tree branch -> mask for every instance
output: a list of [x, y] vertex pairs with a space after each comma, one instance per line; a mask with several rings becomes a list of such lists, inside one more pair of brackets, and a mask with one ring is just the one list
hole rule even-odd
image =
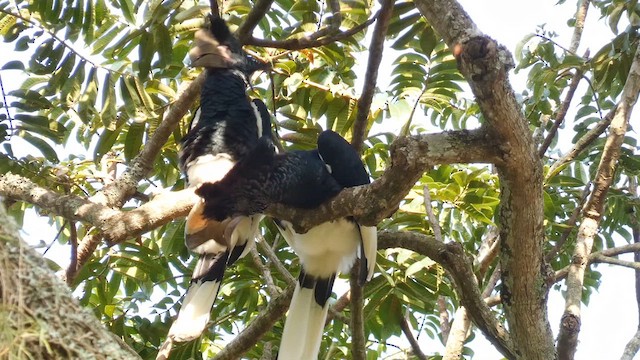
[[[620, 360], [632, 360], [640, 349], [640, 320], [639, 318], [638, 329], [634, 335], [626, 345], [622, 356]], [[634, 245], [640, 244], [640, 222], [637, 217], [632, 217], [631, 224], [632, 232], [634, 241]], [[635, 270], [635, 279], [636, 305], [640, 310], [640, 270]], [[638, 194], [638, 187], [637, 178], [631, 176], [629, 183], [629, 191], [631, 195], [637, 198]], [[636, 263], [640, 263], [640, 252], [634, 252], [634, 260]], [[640, 312], [639, 313], [640, 318]]]
[[278, 288], [275, 284], [269, 268], [262, 260], [256, 248], [252, 247], [250, 251], [251, 256], [254, 263], [259, 270], [262, 274], [262, 279], [264, 280], [269, 296], [276, 297], [280, 292]]
[[267, 207], [266, 214], [281, 219], [289, 221], [294, 224], [296, 231], [304, 232], [321, 223], [347, 216], [355, 216], [361, 224], [373, 226], [394, 211], [426, 169], [433, 163], [441, 164], [490, 162], [499, 164], [504, 161], [497, 154], [497, 146], [493, 139], [488, 137], [483, 129], [468, 131], [454, 131], [435, 134], [424, 134], [399, 138], [390, 145], [391, 163], [377, 180], [369, 185], [345, 189], [333, 199], [313, 210], [293, 209], [278, 204]]
[[590, 130], [586, 133], [576, 142], [571, 150], [560, 159], [553, 164], [548, 171], [545, 179], [550, 179], [559, 173], [562, 169], [579, 155], [601, 135], [609, 126], [615, 113], [615, 109], [613, 109], [600, 121]]
[[[392, 145], [391, 157], [392, 163], [378, 180], [370, 185], [345, 190], [333, 199], [318, 209], [304, 210], [275, 205], [266, 210], [268, 214], [300, 225], [300, 228], [306, 230], [320, 223], [347, 216], [353, 215], [366, 220], [366, 225], [373, 225], [393, 211], [432, 161], [440, 163], [467, 163], [487, 161], [501, 163], [502, 159], [496, 155], [496, 144], [481, 130], [416, 135], [397, 139]], [[92, 247], [82, 242], [78, 248], [79, 265], [84, 264], [104, 235], [109, 245], [113, 245], [138, 236], [150, 230], [167, 223], [173, 219], [186, 215], [193, 203], [193, 195], [190, 189], [174, 192], [167, 192], [156, 196], [147, 203], [131, 211], [121, 211], [72, 195], [62, 195], [47, 189], [40, 187], [28, 179], [12, 174], [0, 175], [0, 195], [13, 199], [28, 202], [56, 215], [90, 224], [100, 230], [102, 234], [93, 236]]]
[[295, 286], [288, 286], [281, 294], [269, 301], [267, 307], [261, 311], [248, 325], [215, 356], [212, 360], [234, 360], [240, 358], [242, 354], [247, 351], [259, 341], [264, 334], [272, 329], [276, 321], [280, 319], [288, 309]]
[[[120, 208], [127, 201], [136, 194], [138, 183], [147, 176], [152, 169], [155, 158], [180, 121], [187, 112], [199, 94], [201, 86], [204, 81], [206, 74], [203, 72], [181, 92], [167, 113], [164, 119], [136, 157], [132, 161], [122, 175], [115, 182], [105, 185], [103, 189], [89, 198], [91, 202], [115, 208]], [[67, 272], [67, 282], [71, 282], [81, 267], [86, 263], [102, 240], [100, 234], [89, 233], [81, 241], [78, 248], [78, 259], [76, 267]]]
[[413, 334], [409, 323], [406, 316], [402, 316], [399, 320], [401, 329], [403, 333], [408, 341], [412, 349], [412, 352], [415, 357], [420, 360], [428, 360], [427, 356], [423, 353], [417, 340]]
[[417, 233], [402, 231], [398, 232], [388, 231], [381, 231], [378, 235], [378, 249], [398, 247], [408, 249], [428, 257], [442, 265], [449, 275], [459, 296], [462, 306], [466, 307], [472, 320], [494, 346], [506, 357], [511, 359], [516, 357], [509, 335], [495, 317], [481, 296], [472, 266], [464, 251], [459, 243], [450, 243], [446, 244], [439, 242], [432, 237]]
[[579, 0], [578, 7], [575, 17], [574, 30], [571, 41], [569, 51], [574, 54], [577, 52], [581, 39], [585, 23], [586, 18], [590, 3], [590, 0]]
[[[502, 282], [501, 293], [506, 317], [514, 343], [518, 345], [519, 357], [512, 353], [507, 358], [550, 359], [555, 356], [553, 335], [547, 317], [546, 300], [548, 288], [542, 285], [547, 283], [543, 272], [542, 253], [544, 234], [543, 222], [542, 169], [528, 125], [508, 80], [508, 72], [514, 65], [511, 54], [502, 46], [482, 34], [459, 4], [453, 0], [415, 0], [416, 7], [432, 26], [443, 38], [458, 60], [458, 68], [469, 84], [485, 119], [485, 125], [492, 138], [497, 139], [504, 157], [504, 164], [497, 165], [501, 189], [501, 202], [497, 218], [500, 230]], [[474, 309], [468, 308], [470, 316], [474, 316]]]
[[[555, 136], [559, 127], [563, 122], [578, 85], [584, 73], [581, 69], [576, 69], [564, 99], [559, 110], [555, 114], [555, 120], [548, 134], [540, 148], [538, 155], [542, 158]], [[589, 0], [580, 0], [578, 6], [575, 17], [574, 31], [572, 37], [571, 44], [568, 50], [569, 53], [575, 54], [579, 46], [585, 22], [586, 17], [590, 2]], [[588, 59], [589, 53], [588, 49], [583, 57]]]
[[374, 22], [379, 13], [378, 13], [363, 23], [345, 31], [340, 31], [329, 36], [316, 39], [317, 35], [315, 33], [310, 35], [299, 38], [295, 38], [279, 41], [264, 39], [258, 39], [248, 35], [243, 44], [263, 47], [284, 49], [289, 50], [298, 50], [323, 46], [335, 42], [343, 40], [352, 36], [363, 30]]
[[244, 21], [237, 30], [235, 34], [238, 39], [242, 44], [246, 44], [248, 39], [252, 38], [251, 34], [260, 21], [265, 15], [270, 8], [274, 0], [257, 0], [253, 5], [251, 10], [244, 19]]
[[583, 210], [583, 220], [579, 228], [573, 257], [566, 280], [567, 290], [565, 309], [560, 328], [558, 339], [558, 354], [560, 359], [573, 359], [577, 347], [580, 328], [580, 313], [584, 275], [588, 263], [595, 235], [599, 226], [605, 203], [606, 196], [614, 177], [617, 164], [631, 114], [640, 92], [640, 46], [636, 52], [627, 78], [624, 86], [621, 98], [616, 108], [611, 124], [609, 134], [605, 143], [601, 158], [594, 180], [594, 188]]
[[[588, 258], [587, 263], [589, 265], [600, 262], [597, 260], [602, 257], [606, 257], [610, 258], [625, 253], [640, 252], [640, 243], [633, 243], [635, 244], [630, 244], [613, 248], [606, 249], [598, 252], [591, 253]], [[554, 282], [558, 282], [566, 278], [569, 272], [570, 265], [566, 267], [555, 272], [555, 277]]]
[[351, 144], [360, 153], [367, 134], [368, 128], [370, 109], [377, 82], [379, 67], [383, 56], [385, 36], [387, 32], [388, 26], [393, 13], [394, 0], [383, 0], [374, 29], [369, 49], [369, 54], [367, 68], [365, 74], [362, 92], [357, 104], [357, 112], [353, 127], [353, 134]]
[[572, 77], [569, 87], [559, 110], [554, 115], [555, 120], [538, 152], [538, 156], [542, 158], [555, 137], [560, 126], [564, 121], [570, 105], [581, 79], [583, 75], [583, 71], [580, 69], [576, 69]]
[[349, 282], [350, 284], [350, 303], [349, 303], [351, 312], [350, 321], [351, 341], [352, 359], [357, 360], [366, 360], [366, 341], [364, 325], [364, 313], [363, 309], [364, 305], [364, 298], [362, 286], [359, 285], [359, 276], [360, 260], [357, 258], [350, 272]]

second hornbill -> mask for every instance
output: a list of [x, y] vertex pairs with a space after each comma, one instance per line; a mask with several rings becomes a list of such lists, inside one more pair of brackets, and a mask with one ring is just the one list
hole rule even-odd
[[[195, 36], [196, 46], [190, 51], [191, 65], [205, 68], [206, 78], [201, 88], [200, 105], [191, 123], [189, 132], [181, 139], [180, 166], [187, 179], [189, 187], [197, 188], [204, 183], [211, 183], [222, 179], [235, 163], [246, 157], [257, 144], [261, 136], [271, 133], [270, 115], [264, 103], [259, 100], [250, 100], [246, 93], [249, 77], [254, 71], [266, 69], [266, 65], [247, 54], [231, 33], [223, 19], [211, 15], [208, 30], [199, 30]], [[214, 220], [202, 215], [204, 201], [198, 196], [194, 205], [187, 217], [185, 227], [185, 242], [188, 248], [199, 255], [190, 284], [177, 317], [170, 328], [167, 341], [163, 347], [170, 347], [172, 341], [184, 342], [200, 337], [207, 325], [226, 267], [247, 253], [253, 243], [262, 216], [258, 214]]]
[[[270, 137], [263, 137], [252, 153], [236, 164], [223, 179], [215, 183], [205, 183], [196, 191], [204, 200], [204, 216], [219, 220], [234, 216], [261, 213], [270, 204], [278, 203], [299, 208], [314, 208], [338, 194], [342, 189], [367, 184], [371, 181], [358, 154], [348, 142], [334, 131], [324, 131], [319, 136], [316, 150], [294, 151], [276, 155]], [[351, 268], [357, 256], [361, 258], [360, 285], [370, 279], [374, 272], [377, 247], [377, 232], [375, 226], [361, 226], [354, 218], [348, 217], [321, 224], [304, 233], [297, 233], [292, 224], [286, 221], [275, 220], [283, 236], [299, 257], [302, 267], [287, 317], [278, 355], [279, 360], [317, 359], [328, 310], [328, 302], [337, 272], [345, 272]]]

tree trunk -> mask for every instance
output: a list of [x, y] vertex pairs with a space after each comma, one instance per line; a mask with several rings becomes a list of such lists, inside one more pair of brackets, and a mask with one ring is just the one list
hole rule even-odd
[[102, 359], [134, 359], [140, 357], [126, 344], [106, 329], [90, 311], [82, 307], [72, 295], [69, 289], [46, 265], [41, 255], [37, 253], [19, 237], [15, 223], [8, 216], [3, 206], [0, 206], [0, 358], [61, 359], [83, 358]]

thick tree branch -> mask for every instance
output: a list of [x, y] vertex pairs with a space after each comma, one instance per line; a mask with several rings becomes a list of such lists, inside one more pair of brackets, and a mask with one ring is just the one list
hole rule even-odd
[[[346, 190], [318, 209], [303, 211], [278, 205], [271, 206], [267, 212], [285, 220], [291, 220], [305, 230], [323, 222], [351, 215], [365, 219], [365, 224], [375, 224], [394, 210], [432, 161], [439, 163], [467, 163], [487, 161], [498, 163], [502, 161], [496, 154], [496, 144], [481, 130], [418, 135], [397, 139], [392, 146], [392, 164], [379, 179], [370, 185]], [[131, 211], [122, 211], [91, 202], [81, 197], [70, 195], [63, 195], [41, 187], [26, 178], [11, 174], [0, 175], [0, 195], [33, 204], [44, 210], [69, 219], [88, 223], [101, 231], [101, 236], [94, 236], [99, 242], [103, 235], [111, 245], [133, 238], [187, 214], [193, 203], [193, 195], [191, 190], [163, 193], [154, 197], [147, 203]], [[85, 246], [81, 243], [79, 247], [79, 258]], [[84, 251], [89, 257], [92, 251]], [[88, 259], [79, 259], [79, 263], [82, 263]]]
[[470, 318], [489, 340], [505, 357], [512, 359], [516, 357], [509, 335], [495, 317], [481, 296], [472, 266], [464, 251], [459, 243], [450, 243], [446, 244], [439, 242], [432, 237], [417, 233], [405, 232], [381, 231], [378, 236], [379, 249], [398, 247], [405, 248], [426, 256], [439, 263], [445, 268], [454, 284], [462, 305], [468, 309]]
[[350, 287], [350, 308], [351, 314], [350, 319], [351, 343], [351, 357], [355, 360], [366, 360], [366, 341], [364, 325], [364, 301], [363, 288], [359, 284], [359, 274], [360, 260], [358, 259], [351, 270], [349, 279]]
[[433, 134], [427, 134], [398, 138], [391, 146], [391, 162], [382, 175], [370, 185], [350, 188], [343, 191], [330, 201], [313, 210], [306, 210], [287, 208], [278, 204], [270, 206], [265, 212], [269, 215], [295, 223], [297, 231], [305, 232], [312, 227], [324, 222], [347, 216], [355, 216], [361, 224], [373, 226], [394, 211], [426, 169], [433, 163], [441, 164], [490, 162], [500, 164], [504, 161], [497, 155], [498, 147], [492, 138], [487, 137], [483, 129], [468, 131], [456, 131]]
[[[501, 203], [497, 218], [500, 230], [502, 282], [502, 299], [513, 342], [518, 345], [517, 353], [505, 354], [508, 358], [551, 359], [555, 356], [553, 336], [547, 317], [546, 300], [548, 292], [542, 259], [542, 248], [544, 236], [543, 219], [543, 206], [542, 169], [528, 125], [508, 80], [508, 71], [514, 66], [511, 54], [504, 48], [488, 37], [483, 36], [461, 6], [455, 0], [419, 0], [414, 2], [420, 12], [443, 38], [458, 60], [458, 68], [468, 82], [483, 114], [488, 133], [497, 140], [504, 157], [504, 163], [497, 166], [501, 184]], [[473, 309], [469, 309], [470, 317], [476, 316]]]
[[374, 29], [369, 49], [369, 54], [367, 68], [365, 73], [363, 89], [357, 104], [357, 111], [356, 118], [353, 125], [353, 134], [351, 144], [360, 153], [368, 130], [369, 117], [370, 109], [377, 82], [379, 68], [383, 54], [385, 37], [389, 23], [393, 13], [394, 0], [383, 0]]
[[580, 316], [583, 282], [595, 235], [599, 226], [605, 203], [608, 190], [612, 183], [620, 154], [620, 150], [623, 143], [630, 117], [640, 91], [640, 46], [636, 52], [618, 104], [610, 126], [610, 131], [604, 146], [600, 162], [593, 182], [594, 188], [583, 210], [583, 220], [579, 228], [574, 252], [566, 282], [567, 290], [565, 309], [560, 328], [558, 339], [558, 354], [560, 359], [573, 359], [577, 347], [580, 328]]

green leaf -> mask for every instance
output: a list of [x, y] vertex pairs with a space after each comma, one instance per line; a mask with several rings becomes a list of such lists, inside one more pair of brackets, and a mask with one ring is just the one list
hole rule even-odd
[[124, 16], [131, 24], [135, 24], [136, 23], [135, 18], [135, 14], [134, 7], [131, 1], [129, 0], [117, 0], [119, 6]]
[[38, 137], [32, 135], [26, 132], [19, 134], [23, 139], [38, 149], [47, 160], [53, 163], [58, 163], [59, 161], [58, 157], [55, 151], [51, 145], [50, 145], [44, 140]]
[[102, 95], [102, 101], [103, 107], [101, 111], [100, 116], [104, 125], [106, 129], [113, 131], [116, 128], [114, 128], [116, 117], [116, 101], [115, 88], [118, 77], [117, 75], [109, 72], [105, 76], [105, 80], [103, 84]]
[[1, 69], [4, 70], [25, 70], [25, 67], [23, 62], [18, 60], [12, 60], [14, 61], [10, 61], [4, 64]]
[[154, 40], [149, 32], [143, 31], [140, 37], [138, 60], [138, 78], [144, 81], [148, 76], [150, 72], [151, 66], [151, 61], [155, 54], [154, 44]]
[[166, 26], [162, 24], [158, 24], [155, 29], [154, 37], [155, 45], [158, 54], [159, 64], [160, 67], [165, 67], [173, 62], [173, 46], [171, 37], [169, 31]]
[[130, 161], [138, 154], [142, 144], [145, 131], [145, 123], [134, 122], [130, 125], [128, 130], [125, 141], [125, 160]]

